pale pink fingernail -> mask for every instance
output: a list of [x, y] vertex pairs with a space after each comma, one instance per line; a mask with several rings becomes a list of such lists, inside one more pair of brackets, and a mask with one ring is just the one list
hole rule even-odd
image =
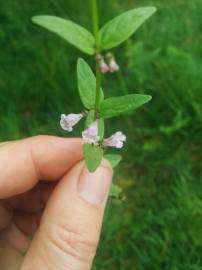
[[105, 200], [108, 194], [109, 189], [111, 184], [111, 181], [113, 173], [111, 168], [108, 162], [104, 160], [100, 166], [95, 172], [91, 173], [89, 172], [87, 168], [84, 168], [79, 180], [78, 188], [81, 199], [82, 198], [88, 202], [97, 205], [102, 204]]

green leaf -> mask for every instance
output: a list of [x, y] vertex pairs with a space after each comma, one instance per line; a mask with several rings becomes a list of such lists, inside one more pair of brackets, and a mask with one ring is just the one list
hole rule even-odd
[[127, 112], [135, 109], [141, 106], [151, 100], [152, 97], [150, 95], [132, 94], [130, 95], [129, 95], [118, 97], [114, 97], [104, 100], [101, 104], [100, 113], [101, 117], [106, 118], [104, 119], [109, 118], [123, 114]]
[[98, 121], [98, 134], [100, 138], [101, 141], [104, 137], [105, 127], [104, 123], [104, 119], [102, 118], [101, 117]]
[[[88, 64], [81, 58], [79, 58], [77, 63], [77, 67], [78, 85], [80, 97], [82, 101], [84, 106], [88, 109], [94, 109], [95, 104], [96, 92], [96, 79], [94, 74]], [[101, 102], [104, 98], [104, 97], [102, 89], [100, 89], [101, 93]]]
[[143, 8], [139, 8], [128, 11], [122, 14], [108, 22], [107, 24], [102, 27], [99, 33], [100, 39], [100, 44], [102, 49], [110, 49], [117, 46], [121, 43], [129, 38], [156, 10], [157, 9], [154, 7], [141, 7]]
[[95, 39], [91, 33], [81, 26], [69, 20], [64, 19], [56, 16], [42, 15], [38, 16], [33, 16], [32, 20], [35, 24], [39, 25], [63, 38], [70, 43], [85, 53], [92, 55], [95, 53], [94, 47], [95, 43]]
[[94, 110], [90, 110], [87, 115], [85, 123], [85, 127], [87, 128], [93, 123], [95, 115], [95, 111]]
[[88, 169], [90, 172], [94, 172], [99, 166], [102, 160], [104, 151], [103, 150], [103, 149], [97, 146], [95, 146], [91, 144], [84, 144], [83, 149], [86, 165]]
[[108, 160], [110, 163], [112, 167], [113, 168], [114, 168], [119, 164], [122, 159], [122, 156], [121, 155], [113, 154], [107, 154], [103, 156], [105, 157], [104, 158]]
[[110, 191], [109, 196], [116, 198], [119, 198], [122, 192], [122, 188], [116, 185], [112, 184], [111, 187]]

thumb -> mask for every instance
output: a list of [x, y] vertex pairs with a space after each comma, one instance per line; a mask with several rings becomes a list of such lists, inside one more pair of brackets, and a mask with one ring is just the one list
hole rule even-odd
[[88, 172], [83, 161], [76, 164], [63, 178], [55, 189], [49, 201], [41, 221], [40, 227], [34, 238], [30, 248], [23, 263], [21, 270], [46, 270], [61, 270], [65, 269], [78, 270], [90, 270], [96, 251], [99, 239], [104, 210], [106, 203], [113, 173], [111, 168], [108, 162], [104, 160], [99, 168], [93, 173]]

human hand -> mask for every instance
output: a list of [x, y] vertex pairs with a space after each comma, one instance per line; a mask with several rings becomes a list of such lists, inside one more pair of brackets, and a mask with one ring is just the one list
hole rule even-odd
[[98, 243], [104, 210], [106, 203], [112, 176], [112, 170], [108, 162], [104, 160], [96, 172], [92, 174], [88, 172], [82, 159], [82, 140], [78, 139], [67, 139], [49, 136], [39, 136], [22, 140], [0, 144], [0, 269], [5, 270], [46, 270], [61, 270], [66, 269], [77, 270], [90, 270]]

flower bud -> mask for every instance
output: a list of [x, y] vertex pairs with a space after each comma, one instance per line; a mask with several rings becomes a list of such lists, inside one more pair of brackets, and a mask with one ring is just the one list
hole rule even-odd
[[106, 73], [109, 71], [109, 67], [108, 66], [105, 62], [104, 60], [100, 63], [100, 67], [101, 73], [105, 74]]
[[98, 61], [101, 73], [105, 74], [106, 73], [109, 71], [109, 67], [106, 63], [103, 57], [101, 56], [103, 55], [98, 54], [96, 58], [97, 62]]
[[114, 55], [112, 53], [108, 53], [106, 56], [107, 62], [108, 62], [109, 70], [112, 74], [113, 73], [119, 71], [120, 68], [115, 59]]
[[119, 66], [114, 59], [112, 59], [109, 64], [109, 68], [111, 73], [113, 73], [119, 71], [120, 67], [119, 69]]

